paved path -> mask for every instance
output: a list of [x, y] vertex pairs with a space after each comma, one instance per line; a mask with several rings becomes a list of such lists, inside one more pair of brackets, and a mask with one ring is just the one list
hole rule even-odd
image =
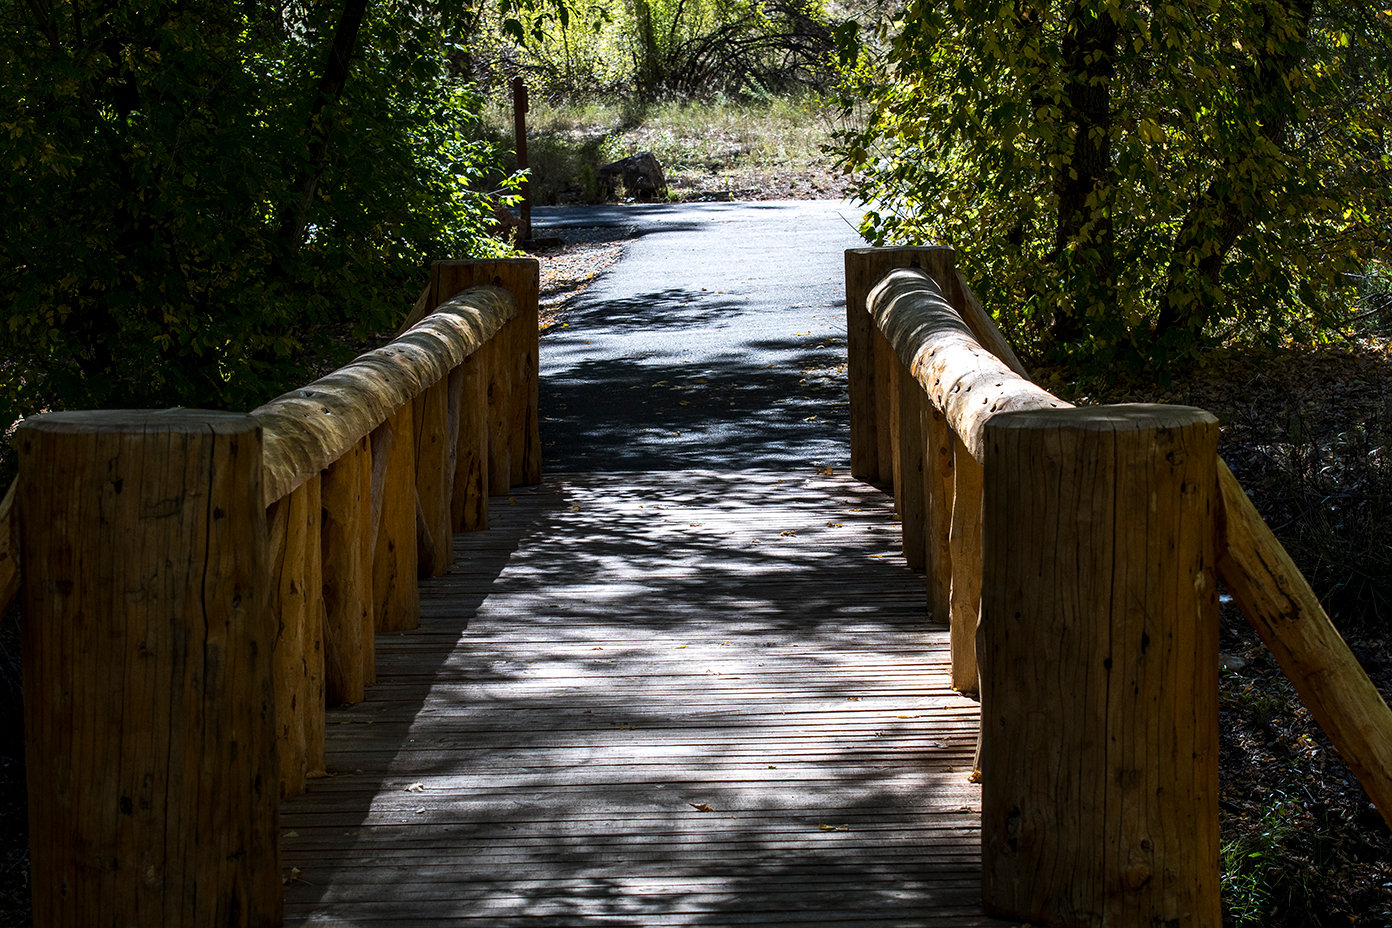
[[864, 244], [854, 229], [859, 213], [847, 204], [833, 201], [788, 201], [537, 210], [538, 235], [569, 225], [615, 224], [636, 227], [637, 238], [628, 245], [621, 261], [576, 299], [563, 318], [570, 326], [548, 330], [542, 342], [542, 404], [544, 455], [548, 471], [772, 467], [818, 464], [842, 467], [848, 463], [848, 412], [845, 388], [844, 249]]
[[[949, 690], [947, 631], [927, 622], [923, 580], [904, 566], [890, 500], [848, 476], [842, 250], [858, 243], [839, 204], [796, 202], [606, 210], [599, 218], [639, 226], [625, 256], [542, 341], [543, 439], [548, 477], [542, 486], [492, 500], [493, 528], [455, 538], [459, 562], [447, 576], [422, 584], [422, 628], [378, 639], [378, 681], [362, 704], [330, 713], [328, 777], [283, 809], [285, 865], [299, 871], [285, 891], [290, 924], [432, 928], [443, 926], [882, 926], [972, 928], [996, 924], [980, 915], [979, 788], [968, 782], [978, 707]], [[597, 214], [538, 213], [542, 222], [595, 225]]]

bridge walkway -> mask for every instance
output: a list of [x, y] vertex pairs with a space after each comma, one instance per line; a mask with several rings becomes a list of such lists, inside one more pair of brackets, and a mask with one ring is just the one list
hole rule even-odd
[[378, 679], [365, 702], [329, 714], [328, 775], [285, 805], [282, 817], [287, 923], [337, 926], [570, 925], [987, 926], [980, 909], [979, 788], [969, 782], [978, 706], [949, 690], [946, 630], [926, 621], [922, 577], [903, 566], [889, 499], [844, 474], [806, 469], [561, 475], [492, 503], [492, 530], [456, 536], [458, 563], [447, 576], [423, 584], [421, 629], [378, 638]]

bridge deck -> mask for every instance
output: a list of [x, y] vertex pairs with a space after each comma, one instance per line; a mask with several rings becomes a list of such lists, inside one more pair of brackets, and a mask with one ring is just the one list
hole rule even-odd
[[365, 703], [329, 715], [329, 776], [283, 811], [284, 864], [300, 873], [286, 888], [287, 922], [343, 926], [510, 925], [999, 925], [979, 914], [979, 789], [968, 782], [978, 707], [948, 689], [946, 632], [926, 621], [921, 580], [896, 555], [897, 530], [884, 496], [854, 481], [804, 472], [680, 472], [552, 477], [540, 488], [493, 501], [494, 529], [456, 538], [460, 563], [447, 577], [424, 584], [421, 629], [379, 639], [378, 681]]

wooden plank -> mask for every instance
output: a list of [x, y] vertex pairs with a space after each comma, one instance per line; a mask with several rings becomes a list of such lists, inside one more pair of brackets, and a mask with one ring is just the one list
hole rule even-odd
[[[491, 531], [455, 536], [457, 563], [446, 576], [423, 583], [420, 629], [379, 639], [379, 683], [362, 703], [330, 713], [330, 773], [283, 808], [284, 855], [301, 876], [286, 886], [289, 923], [413, 925], [543, 923], [557, 911], [607, 924], [814, 924], [992, 925], [979, 906], [979, 788], [968, 781], [977, 732], [977, 705], [950, 691], [947, 631], [925, 621], [922, 582], [896, 553], [897, 529], [886, 497], [847, 478], [802, 474], [692, 472], [558, 477], [490, 501]], [[760, 538], [760, 544], [730, 545], [728, 538]]]

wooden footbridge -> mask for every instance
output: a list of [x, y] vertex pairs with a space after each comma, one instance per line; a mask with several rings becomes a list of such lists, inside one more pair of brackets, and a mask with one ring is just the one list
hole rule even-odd
[[948, 248], [847, 252], [852, 468], [542, 476], [537, 423], [536, 264], [442, 262], [402, 336], [341, 370], [246, 415], [183, 411], [58, 413], [25, 421], [16, 439], [22, 474], [0, 509], [0, 608], [22, 598], [34, 921], [40, 926], [833, 925], [1002, 925], [1217, 926], [1217, 582], [1222, 579], [1386, 816], [1392, 808], [1392, 716], [1215, 452], [1216, 422], [1198, 409], [1138, 406], [1073, 409], [1033, 385], [955, 270]]

